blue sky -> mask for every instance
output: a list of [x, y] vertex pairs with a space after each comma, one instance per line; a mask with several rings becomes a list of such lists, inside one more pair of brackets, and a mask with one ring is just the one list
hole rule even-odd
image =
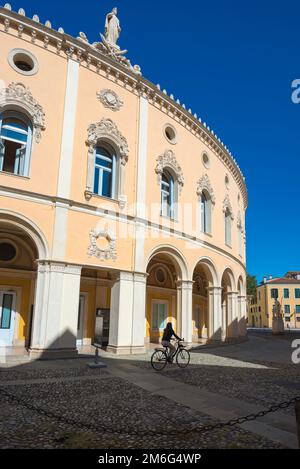
[[210, 2], [195, 0], [111, 0], [59, 1], [22, 0], [12, 2], [14, 12], [21, 7], [25, 8], [27, 17], [37, 13], [43, 23], [49, 18], [55, 28], [62, 26], [68, 34], [75, 35], [84, 30], [91, 42], [97, 41], [99, 32], [103, 31], [105, 14], [114, 6], [118, 7], [122, 30], [120, 45], [129, 50], [128, 58], [142, 66], [144, 76], [176, 96], [210, 125], [230, 149], [238, 161], [246, 177], [249, 194], [249, 208], [247, 214], [247, 270], [261, 280], [264, 274], [281, 275], [288, 270], [300, 270], [300, 200], [299, 193], [300, 165], [300, 104], [293, 104], [291, 83], [295, 79], [300, 79], [300, 3], [295, 0], [242, 2], [238, 0], [217, 0]]

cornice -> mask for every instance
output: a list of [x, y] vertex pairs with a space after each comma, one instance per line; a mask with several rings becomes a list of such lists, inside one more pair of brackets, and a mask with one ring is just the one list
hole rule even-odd
[[248, 206], [248, 196], [245, 179], [237, 162], [227, 147], [208, 125], [189, 110], [185, 109], [185, 104], [181, 105], [179, 100], [175, 101], [173, 94], [169, 96], [165, 90], [161, 90], [159, 85], [155, 85], [132, 70], [111, 59], [90, 44], [65, 33], [61, 27], [58, 32], [52, 28], [50, 22], [46, 22], [47, 26], [35, 20], [14, 12], [6, 8], [0, 7], [0, 22], [3, 28], [3, 32], [10, 34], [14, 31], [18, 37], [57, 54], [60, 58], [77, 60], [84, 67], [103, 76], [137, 95], [146, 98], [150, 104], [166, 114], [189, 131], [210, 149], [229, 170], [237, 183], [241, 192], [245, 210]]

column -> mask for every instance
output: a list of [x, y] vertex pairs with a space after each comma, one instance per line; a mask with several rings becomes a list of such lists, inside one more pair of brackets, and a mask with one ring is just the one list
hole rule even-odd
[[193, 300], [192, 302], [193, 292], [193, 281], [180, 281], [177, 283], [178, 301], [178, 305], [177, 318], [181, 318], [178, 325], [178, 333], [188, 344], [192, 344], [192, 308]]
[[146, 274], [131, 272], [119, 272], [118, 276], [111, 290], [111, 305], [110, 328], [109, 342], [108, 351], [118, 354], [145, 353], [145, 308], [146, 286]]
[[237, 299], [238, 293], [236, 292], [232, 292], [232, 291], [227, 293], [227, 322], [228, 320], [227, 329], [227, 339], [234, 339], [238, 338], [238, 329], [237, 308]]
[[77, 353], [76, 347], [78, 315], [80, 287], [81, 266], [69, 265], [64, 263], [39, 261], [38, 268], [35, 297], [35, 305], [33, 319], [31, 347], [30, 348], [30, 356], [34, 358], [66, 358], [75, 356]]
[[208, 323], [208, 337], [209, 341], [222, 341], [222, 306], [221, 302], [222, 296], [222, 287], [208, 287], [208, 312], [209, 316]]
[[247, 297], [242, 295], [238, 297], [239, 301], [240, 308], [239, 325], [239, 335], [242, 339], [247, 337], [247, 320], [246, 322], [247, 314]]
[[147, 274], [141, 273], [134, 273], [133, 280], [134, 281], [133, 312], [132, 316], [133, 320], [132, 325], [132, 336], [131, 353], [134, 354], [145, 353], [146, 351], [145, 345], [146, 323], [146, 294]]

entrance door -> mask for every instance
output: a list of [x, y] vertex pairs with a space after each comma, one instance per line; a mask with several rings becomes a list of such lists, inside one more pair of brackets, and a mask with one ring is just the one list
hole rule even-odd
[[15, 318], [16, 314], [15, 310], [16, 300], [16, 294], [14, 293], [4, 291], [0, 291], [0, 345], [9, 346], [13, 345], [14, 330]]
[[85, 299], [84, 295], [80, 295], [79, 303], [78, 318], [77, 337], [77, 347], [79, 347], [83, 345], [84, 330], [84, 315], [85, 303]]

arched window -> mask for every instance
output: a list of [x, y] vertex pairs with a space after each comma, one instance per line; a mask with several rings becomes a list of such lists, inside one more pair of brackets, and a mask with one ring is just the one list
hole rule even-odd
[[229, 209], [227, 208], [225, 212], [225, 244], [230, 247], [231, 247], [232, 241], [232, 216]]
[[101, 196], [111, 198], [116, 198], [117, 192], [117, 179], [116, 175], [117, 171], [117, 158], [112, 148], [106, 145], [100, 145], [96, 147], [95, 163], [94, 178], [94, 193]]
[[32, 126], [28, 119], [22, 114], [10, 112], [5, 112], [0, 117], [0, 171], [28, 177], [29, 171], [29, 165], [31, 153], [32, 135]]
[[174, 180], [170, 173], [166, 170], [164, 170], [162, 175], [161, 186], [161, 215], [170, 218], [174, 218]]
[[211, 234], [211, 199], [209, 195], [206, 191], [203, 191], [201, 195], [200, 203], [201, 211], [201, 230], [202, 232], [207, 234]]

